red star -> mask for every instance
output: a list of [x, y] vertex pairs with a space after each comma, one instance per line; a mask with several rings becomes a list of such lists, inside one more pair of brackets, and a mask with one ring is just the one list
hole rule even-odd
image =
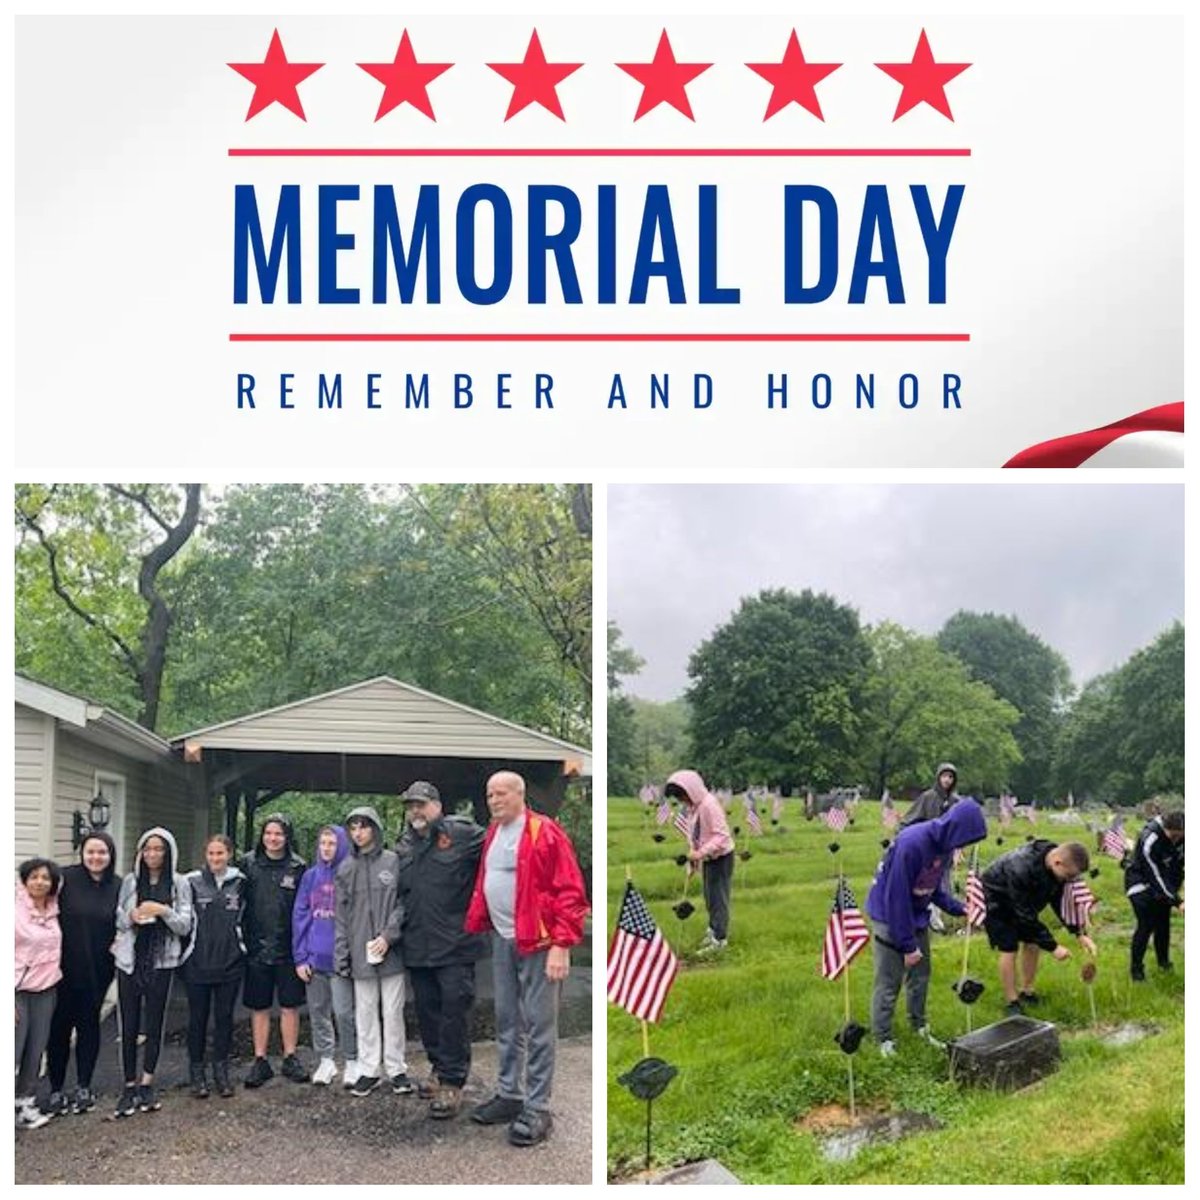
[[389, 63], [359, 63], [359, 67], [385, 86], [375, 121], [379, 120], [394, 109], [405, 103], [411, 104], [430, 119], [437, 121], [427, 93], [427, 85], [455, 64], [417, 62], [408, 33], [405, 28], [393, 61]]
[[271, 104], [277, 102], [302, 119], [306, 119], [298, 94], [297, 86], [325, 64], [319, 63], [292, 63], [287, 60], [277, 29], [273, 33], [265, 60], [261, 63], [228, 63], [230, 67], [256, 86], [245, 121], [248, 121]]
[[660, 104], [667, 103], [691, 120], [695, 120], [686, 93], [686, 85], [710, 67], [712, 63], [680, 63], [676, 60], [665, 28], [662, 33], [652, 62], [644, 64], [632, 63], [617, 63], [618, 67], [643, 85], [643, 92], [634, 120], [638, 120]]
[[534, 29], [522, 63], [488, 63], [489, 67], [515, 86], [504, 120], [508, 120], [531, 104], [538, 103], [561, 120], [565, 120], [555, 87], [584, 64], [578, 63], [547, 63], [536, 29]]
[[773, 91], [763, 120], [767, 120], [789, 104], [795, 102], [822, 121], [823, 116], [814, 86], [844, 64], [827, 64], [807, 63], [793, 28], [781, 63], [749, 63], [745, 65], [773, 85]]
[[913, 58], [910, 63], [876, 63], [877, 67], [902, 85], [902, 92], [893, 118], [893, 122], [923, 101], [950, 120], [954, 120], [945, 93], [945, 85], [972, 65], [968, 63], [935, 63], [926, 32], [922, 29]]

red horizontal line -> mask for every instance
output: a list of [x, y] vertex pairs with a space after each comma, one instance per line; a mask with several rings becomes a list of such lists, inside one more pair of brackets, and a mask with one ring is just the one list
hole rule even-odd
[[738, 332], [636, 333], [619, 332], [485, 333], [432, 332], [428, 333], [344, 332], [332, 333], [299, 332], [230, 333], [230, 342], [384, 342], [407, 343], [568, 343], [606, 342], [617, 343], [688, 343], [709, 342], [730, 343], [877, 342], [968, 342], [971, 336], [966, 333], [802, 333]]
[[696, 148], [673, 146], [669, 147], [427, 147], [235, 147], [228, 150], [229, 157], [324, 157], [501, 158], [589, 158], [731, 158], [882, 157], [970, 157], [970, 148], [914, 148], [714, 147]]

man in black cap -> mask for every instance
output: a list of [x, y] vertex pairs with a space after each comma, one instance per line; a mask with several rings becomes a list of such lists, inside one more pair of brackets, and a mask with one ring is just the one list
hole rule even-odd
[[399, 859], [399, 894], [404, 911], [403, 940], [422, 1041], [431, 1067], [431, 1075], [419, 1085], [418, 1095], [430, 1101], [429, 1116], [435, 1119], [453, 1118], [461, 1108], [461, 1091], [469, 1074], [471, 1062], [470, 1021], [475, 991], [475, 965], [485, 952], [485, 935], [466, 933], [464, 924], [486, 832], [467, 818], [445, 815], [437, 787], [426, 781], [415, 781], [402, 794], [407, 822], [396, 848]]

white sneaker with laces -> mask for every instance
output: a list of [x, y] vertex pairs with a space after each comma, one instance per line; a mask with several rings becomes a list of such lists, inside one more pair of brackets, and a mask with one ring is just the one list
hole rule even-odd
[[342, 1079], [342, 1084], [344, 1088], [351, 1088], [360, 1076], [361, 1072], [359, 1065], [356, 1060], [350, 1060], [345, 1063]]
[[39, 1128], [47, 1124], [52, 1120], [51, 1116], [42, 1112], [37, 1106], [34, 1097], [18, 1098], [15, 1121], [16, 1128], [29, 1130]]
[[881, 1057], [888, 1058], [895, 1056], [897, 1052], [896, 1046], [893, 1040], [889, 1039], [880, 1043], [879, 1049]]
[[316, 1085], [327, 1086], [332, 1082], [336, 1075], [336, 1064], [332, 1058], [322, 1058], [312, 1077], [312, 1083]]
[[712, 955], [724, 950], [728, 944], [727, 939], [712, 939], [706, 943], [702, 943], [697, 949], [697, 955], [705, 956]]

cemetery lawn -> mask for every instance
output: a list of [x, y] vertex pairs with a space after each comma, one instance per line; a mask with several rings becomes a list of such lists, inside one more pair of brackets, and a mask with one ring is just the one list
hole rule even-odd
[[[1058, 1073], [1014, 1094], [964, 1089], [948, 1080], [947, 1055], [916, 1039], [909, 1029], [902, 995], [897, 1010], [898, 1056], [884, 1061], [869, 1036], [853, 1059], [859, 1107], [879, 1114], [909, 1110], [935, 1117], [942, 1128], [864, 1150], [848, 1162], [828, 1161], [812, 1124], [822, 1113], [847, 1104], [847, 1060], [832, 1039], [844, 1020], [844, 985], [820, 977], [820, 952], [836, 876], [831, 834], [819, 821], [804, 822], [799, 799], [791, 799], [778, 828], [764, 820], [764, 836], [749, 838], [738, 797], [729, 821], [743, 828], [736, 840], [753, 858], [735, 863], [730, 946], [716, 963], [693, 958], [706, 926], [697, 878], [688, 891], [698, 910], [684, 923], [670, 911], [683, 886], [683, 871], [673, 860], [686, 846], [670, 825], [660, 829], [633, 798], [608, 799], [608, 929], [611, 936], [628, 869], [667, 939], [685, 961], [658, 1025], [650, 1027], [650, 1053], [675, 1065], [680, 1072], [654, 1107], [653, 1164], [657, 1170], [712, 1156], [748, 1183], [1184, 1183], [1184, 1000], [1183, 917], [1172, 918], [1174, 975], [1161, 975], [1148, 954], [1147, 982], [1135, 986], [1128, 978], [1128, 947], [1133, 922], [1117, 862], [1092, 854], [1101, 875], [1088, 881], [1101, 903], [1093, 918], [1099, 951], [1095, 996], [1101, 1027], [1153, 1022], [1162, 1032], [1121, 1048], [1104, 1044], [1095, 1034], [1076, 940], [1062, 931], [1074, 957], [1061, 965], [1043, 955], [1036, 988], [1043, 999], [1035, 1013], [1059, 1026], [1064, 1060]], [[643, 1055], [640, 1025], [623, 1010], [608, 1006], [608, 1173], [612, 1180], [632, 1180], [644, 1167], [645, 1107], [616, 1082]], [[966, 1010], [950, 988], [962, 969], [964, 937], [934, 934], [928, 1015], [935, 1035], [945, 1038], [966, 1032]], [[847, 876], [861, 908], [881, 850], [883, 831], [877, 803], [861, 803], [854, 824], [839, 836]], [[1019, 820], [1003, 832], [994, 823], [980, 848], [981, 864], [1022, 843], [1027, 835], [1095, 844], [1083, 823], [1058, 823], [1041, 814], [1035, 827]], [[970, 973], [987, 987], [972, 1014], [975, 1029], [1002, 1018], [995, 954], [978, 933], [970, 938]], [[868, 1026], [872, 970], [869, 945], [855, 958], [850, 971], [851, 1017]]]

